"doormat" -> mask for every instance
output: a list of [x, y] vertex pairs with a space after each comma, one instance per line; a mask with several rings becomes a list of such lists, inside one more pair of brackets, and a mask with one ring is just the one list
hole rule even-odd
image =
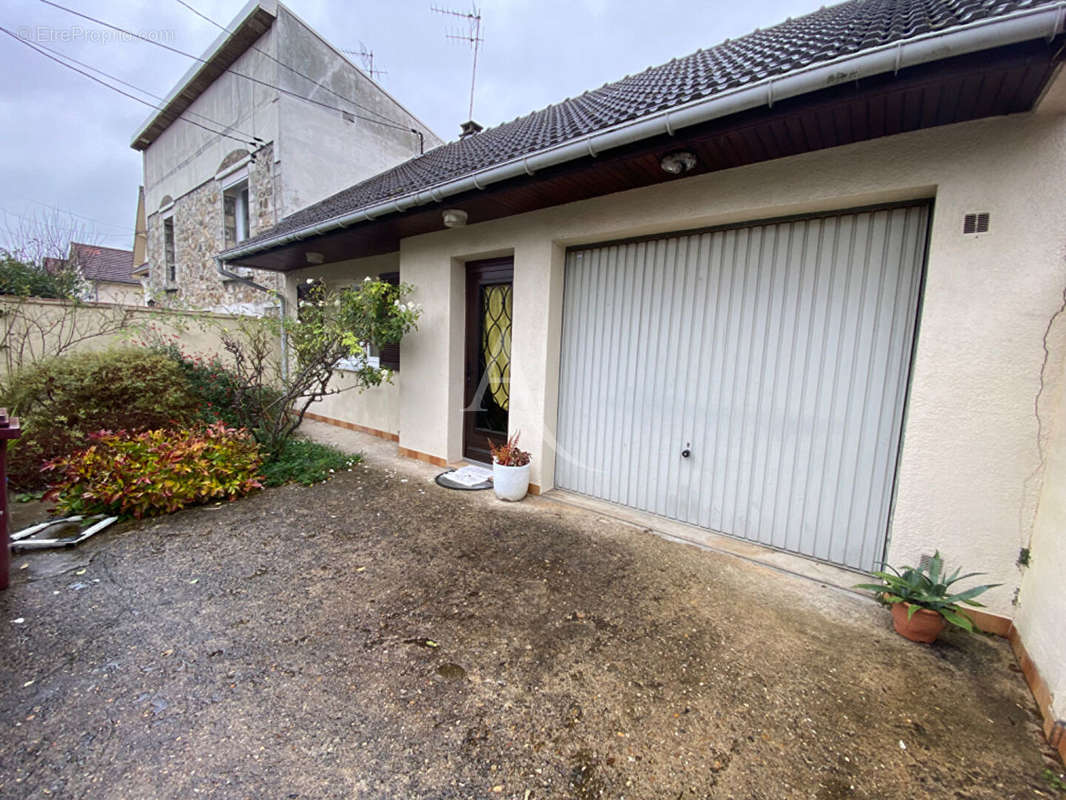
[[470, 491], [488, 489], [492, 487], [492, 471], [482, 467], [469, 465], [454, 470], [450, 470], [440, 474], [436, 478], [436, 483], [445, 488]]

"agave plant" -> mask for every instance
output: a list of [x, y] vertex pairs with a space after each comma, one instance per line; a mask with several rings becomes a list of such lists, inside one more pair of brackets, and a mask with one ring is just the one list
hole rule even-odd
[[953, 594], [949, 593], [950, 587], [960, 581], [978, 576], [984, 573], [971, 573], [960, 575], [960, 568], [948, 576], [938, 550], [925, 567], [903, 566], [900, 570], [885, 564], [886, 570], [872, 573], [883, 582], [879, 584], [860, 584], [853, 587], [874, 591], [884, 604], [908, 603], [908, 620], [921, 608], [932, 610], [943, 616], [948, 622], [972, 632], [973, 625], [970, 619], [961, 613], [959, 603], [975, 607], [983, 607], [981, 603], [976, 602], [973, 598], [1000, 584], [979, 585]]

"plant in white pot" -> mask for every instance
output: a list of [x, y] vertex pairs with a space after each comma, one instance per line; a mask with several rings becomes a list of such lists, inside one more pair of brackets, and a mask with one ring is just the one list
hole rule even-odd
[[501, 500], [512, 501], [522, 500], [528, 492], [530, 471], [530, 453], [517, 447], [519, 433], [515, 432], [503, 445], [497, 446], [490, 441], [489, 444], [493, 459], [493, 485], [496, 496]]

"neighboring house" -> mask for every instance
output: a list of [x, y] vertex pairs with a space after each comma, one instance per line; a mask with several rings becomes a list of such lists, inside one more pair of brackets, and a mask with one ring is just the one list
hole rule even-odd
[[65, 260], [50, 258], [45, 259], [45, 268], [50, 271], [66, 268], [74, 268], [81, 276], [86, 284], [82, 299], [94, 302], [139, 305], [144, 305], [144, 293], [141, 284], [132, 274], [134, 255], [133, 251], [75, 242], [71, 242], [68, 255]]
[[[240, 281], [223, 278], [216, 270], [214, 254], [272, 226], [280, 219], [343, 188], [440, 144], [438, 137], [280, 2], [249, 3], [182, 79], [133, 137], [131, 147], [143, 152], [144, 198], [147, 211], [147, 258], [136, 267], [156, 302], [216, 310], [257, 312], [274, 303]], [[281, 285], [272, 275], [255, 272], [243, 275], [275, 289]]]
[[[486, 459], [486, 440], [520, 430], [540, 492], [554, 488], [587, 495], [857, 570], [916, 562], [935, 551], [1003, 586], [989, 592], [983, 624], [1025, 647], [1051, 692], [1044, 713], [1066, 719], [1066, 535], [1066, 414], [1062, 375], [1066, 357], [1066, 83], [1062, 3], [1007, 0], [851, 0], [676, 60], [435, 150], [294, 214], [222, 255], [225, 263], [273, 270], [286, 277], [288, 295], [309, 276], [338, 285], [397, 271], [425, 308], [419, 331], [403, 340], [396, 384], [330, 398], [315, 409], [319, 416], [396, 439], [401, 453], [439, 464]], [[510, 346], [488, 352], [483, 343], [502, 340]]]

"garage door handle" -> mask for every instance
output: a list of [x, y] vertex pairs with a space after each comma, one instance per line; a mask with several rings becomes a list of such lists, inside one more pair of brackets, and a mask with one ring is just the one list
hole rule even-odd
[[689, 458], [691, 454], [689, 447], [691, 446], [687, 445], [681, 452], [681, 456], [684, 458]]

